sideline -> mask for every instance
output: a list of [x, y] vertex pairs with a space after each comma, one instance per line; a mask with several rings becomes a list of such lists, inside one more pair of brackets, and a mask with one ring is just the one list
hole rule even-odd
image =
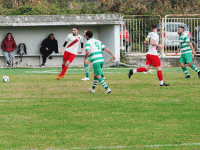
[[92, 149], [116, 149], [131, 148], [148, 148], [163, 147], [172, 147], [187, 146], [195, 146], [200, 145], [200, 143], [185, 143], [183, 144], [177, 144], [171, 145], [173, 144], [159, 145], [151, 145], [137, 146], [123, 146], [109, 147], [95, 147], [81, 148], [70, 148], [66, 150], [77, 150]]

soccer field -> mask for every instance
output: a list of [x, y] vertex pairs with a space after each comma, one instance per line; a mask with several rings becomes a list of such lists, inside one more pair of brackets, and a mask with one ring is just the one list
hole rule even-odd
[[128, 80], [128, 73], [130, 68], [104, 68], [103, 71], [105, 75], [107, 84], [113, 91], [109, 94], [105, 94], [105, 91], [98, 82], [96, 94], [91, 94], [87, 89], [91, 87], [93, 79], [92, 75], [93, 69], [90, 67], [90, 81], [79, 80], [85, 76], [83, 68], [70, 68], [63, 79], [56, 81], [56, 77], [60, 72], [61, 68], [30, 69], [0, 69], [0, 76], [7, 75], [11, 78], [8, 83], [1, 82], [0, 91], [0, 124], [1, 128], [0, 133], [0, 149], [68, 149], [72, 150], [83, 149], [178, 149], [200, 149], [200, 80], [197, 75], [197, 73], [188, 68], [191, 78], [186, 80], [181, 68], [163, 68], [164, 81], [171, 85], [168, 87], [160, 87], [156, 70], [153, 70], [148, 73], [135, 74]]

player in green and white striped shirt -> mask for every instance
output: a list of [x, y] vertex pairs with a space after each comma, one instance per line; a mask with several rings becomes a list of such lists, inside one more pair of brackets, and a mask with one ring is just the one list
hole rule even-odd
[[112, 56], [114, 60], [116, 59], [114, 55], [111, 53], [109, 49], [105, 47], [105, 46], [101, 41], [94, 39], [96, 38], [91, 38], [93, 37], [93, 32], [88, 30], [86, 33], [86, 37], [88, 41], [86, 43], [86, 50], [84, 62], [85, 60], [85, 63], [90, 53], [91, 59], [91, 61], [93, 65], [94, 73], [94, 78], [92, 88], [88, 90], [92, 93], [95, 93], [95, 89], [97, 85], [98, 80], [99, 82], [106, 90], [106, 94], [110, 93], [111, 91], [111, 90], [107, 85], [103, 79], [101, 75], [103, 73], [102, 71], [102, 67], [104, 63], [104, 59], [102, 54], [102, 50], [104, 50], [108, 52]]
[[198, 68], [193, 64], [192, 63], [192, 54], [195, 55], [196, 55], [196, 53], [194, 49], [192, 44], [189, 39], [188, 36], [184, 35], [184, 27], [180, 26], [178, 28], [179, 39], [180, 47], [176, 52], [175, 50], [176, 55], [179, 51], [181, 52], [180, 61], [180, 65], [182, 69], [186, 76], [185, 78], [190, 78], [190, 76], [187, 69], [185, 65], [186, 64], [190, 67], [195, 71], [198, 73], [198, 77], [200, 78], [200, 72]]
[[[85, 69], [86, 77], [85, 77], [82, 79], [80, 80], [84, 81], [88, 81], [89, 79], [89, 64], [91, 64], [91, 57], [87, 57], [89, 58], [85, 61], [87, 62], [84, 61], [84, 65]], [[85, 38], [86, 36], [86, 32], [89, 30], [85, 30], [84, 33]], [[104, 80], [107, 79], [103, 76], [105, 75], [103, 74], [101, 75]]]

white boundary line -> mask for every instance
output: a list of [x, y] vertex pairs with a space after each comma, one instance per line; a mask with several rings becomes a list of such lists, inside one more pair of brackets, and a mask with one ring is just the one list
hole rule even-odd
[[32, 101], [38, 101], [36, 100], [0, 100], [0, 102], [12, 102], [25, 101], [27, 102]]
[[[57, 74], [61, 72], [57, 70], [50, 70], [48, 71], [25, 71], [26, 73], [30, 73], [43, 74], [47, 73], [48, 74]], [[83, 70], [81, 69], [72, 69], [70, 70], [69, 68], [68, 73], [69, 74], [75, 74], [73, 73], [78, 74], [83, 74], [86, 72], [76, 72], [78, 70]], [[156, 71], [152, 70], [147, 71], [149, 72], [141, 72], [145, 74], [148, 73], [153, 73]], [[103, 72], [106, 73], [125, 73], [123, 72]], [[88, 73], [92, 73], [94, 72], [90, 72]], [[103, 70], [105, 71], [108, 69]], [[117, 70], [117, 68], [114, 69]], [[124, 72], [127, 73], [129, 72]], [[121, 69], [123, 69], [122, 67]], [[75, 72], [73, 72], [74, 70]]]
[[152, 147], [150, 148], [161, 147], [172, 147], [187, 146], [195, 146], [200, 145], [200, 143], [186, 143], [182, 144], [176, 144], [172, 145], [174, 144], [159, 145], [152, 145], [138, 146], [123, 146], [109, 147], [102, 147], [104, 146], [100, 147], [92, 147], [84, 148], [78, 147], [80, 148], [71, 148], [65, 150], [82, 150], [86, 149], [84, 150], [89, 149], [116, 149], [131, 148], [148, 148]]

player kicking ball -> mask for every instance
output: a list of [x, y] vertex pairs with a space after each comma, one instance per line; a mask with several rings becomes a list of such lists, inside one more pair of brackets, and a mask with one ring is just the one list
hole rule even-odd
[[[62, 49], [60, 53], [61, 54], [63, 53], [64, 49], [65, 49], [65, 51], [63, 57], [62, 70], [59, 76], [57, 76], [58, 81], [59, 80], [64, 77], [65, 74], [67, 70], [69, 65], [71, 64], [69, 63], [72, 63], [77, 54], [77, 53], [80, 54], [83, 52], [83, 39], [81, 35], [78, 35], [78, 28], [75, 27], [74, 29], [73, 27], [72, 34], [69, 34], [66, 39]], [[80, 44], [81, 42], [81, 52], [78, 52], [79, 43]], [[67, 45], [66, 50], [65, 48], [66, 45]]]
[[[92, 60], [91, 62], [91, 57], [87, 57], [89, 58], [85, 61], [84, 60], [84, 65], [85, 69], [86, 77], [85, 77], [82, 79], [80, 80], [84, 81], [88, 81], [89, 79], [89, 64], [91, 64]], [[85, 30], [84, 33], [85, 38], [86, 36], [86, 32], [89, 30]], [[101, 75], [104, 80], [107, 79], [103, 76], [105, 75], [103, 74]]]
[[108, 52], [112, 56], [114, 60], [116, 59], [114, 55], [112, 54], [108, 48], [106, 48], [104, 44], [100, 41], [93, 38], [93, 32], [88, 30], [86, 33], [86, 37], [88, 41], [86, 43], [86, 50], [85, 57], [84, 61], [86, 62], [87, 59], [90, 54], [92, 65], [93, 63], [94, 74], [94, 78], [92, 88], [88, 90], [92, 93], [95, 93], [95, 89], [97, 85], [98, 80], [99, 82], [106, 90], [106, 94], [111, 93], [111, 90], [107, 85], [103, 79], [101, 75], [103, 72], [102, 73], [102, 68], [104, 63], [104, 59], [102, 54], [102, 50], [104, 50]]
[[141, 67], [133, 70], [131, 69], [128, 74], [129, 80], [133, 74], [140, 72], [147, 72], [150, 68], [152, 64], [154, 68], [155, 66], [157, 70], [157, 75], [160, 82], [160, 86], [169, 86], [169, 84], [164, 83], [163, 80], [163, 76], [161, 68], [161, 62], [158, 56], [158, 55], [157, 51], [158, 47], [163, 48], [163, 45], [159, 45], [159, 35], [157, 33], [157, 29], [158, 31], [157, 25], [152, 25], [152, 32], [150, 32], [144, 42], [144, 44], [148, 44], [149, 49], [146, 56], [146, 65], [145, 67]]
[[194, 49], [192, 44], [189, 39], [188, 36], [184, 35], [184, 27], [180, 26], [179, 26], [177, 31], [179, 35], [179, 40], [180, 46], [176, 52], [175, 50], [176, 55], [179, 51], [181, 51], [180, 62], [180, 66], [185, 74], [187, 76], [184, 78], [190, 78], [190, 76], [187, 69], [185, 65], [186, 64], [190, 67], [195, 71], [198, 73], [198, 77], [200, 78], [200, 72], [198, 68], [193, 64], [192, 63], [192, 54], [195, 55], [196, 55], [196, 53]]

